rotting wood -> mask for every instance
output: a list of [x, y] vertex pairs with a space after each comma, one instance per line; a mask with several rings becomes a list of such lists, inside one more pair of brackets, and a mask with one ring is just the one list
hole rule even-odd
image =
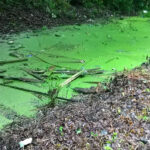
[[0, 65], [2, 65], [10, 63], [15, 63], [19, 62], [28, 61], [28, 59], [26, 58], [21, 58], [23, 59], [10, 60], [2, 60], [0, 61]]

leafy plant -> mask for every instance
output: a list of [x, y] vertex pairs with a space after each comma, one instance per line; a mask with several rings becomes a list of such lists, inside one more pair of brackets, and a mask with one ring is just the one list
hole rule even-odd
[[[18, 7], [31, 8], [29, 9], [35, 8], [44, 11], [48, 13], [55, 18], [58, 16], [61, 16], [70, 13], [72, 9], [75, 4], [82, 5], [82, 7], [91, 8], [93, 9], [89, 10], [93, 13], [97, 13], [97, 10], [95, 9], [100, 9], [104, 8], [116, 12], [129, 15], [135, 13], [133, 14], [137, 14], [140, 11], [145, 10], [149, 10], [150, 8], [150, 1], [148, 0], [110, 0], [112, 1], [108, 0], [1, 0], [0, 3], [0, 12], [4, 11], [3, 10], [3, 9], [13, 7], [13, 6]], [[73, 11], [73, 14], [70, 16], [75, 16]]]
[[60, 134], [63, 136], [64, 135], [63, 130], [63, 126], [60, 126], [59, 129]]
[[80, 134], [82, 132], [81, 128], [78, 128], [76, 131], [77, 134]]
[[93, 132], [91, 132], [91, 136], [96, 137], [98, 136], [97, 132], [96, 134]]
[[96, 6], [98, 8], [102, 8], [103, 4], [103, 0], [82, 0], [82, 4], [86, 7], [89, 8], [93, 8], [91, 7]]
[[112, 142], [116, 142], [115, 141], [117, 138], [117, 132], [114, 132], [112, 136]]
[[108, 145], [103, 147], [105, 148], [103, 149], [108, 150], [114, 150]]
[[133, 4], [133, 0], [111, 0], [113, 1], [108, 0], [104, 0], [104, 5], [110, 9], [110, 10], [119, 12], [125, 14], [129, 14], [131, 11], [133, 7], [132, 2]]
[[[50, 103], [48, 105], [51, 107], [55, 107], [55, 106], [57, 102], [57, 97], [60, 89], [59, 84], [58, 84], [60, 80], [59, 76], [55, 75], [50, 71], [47, 71], [46, 75], [48, 76], [46, 80], [45, 79], [45, 84], [47, 87], [47, 84], [49, 88], [48, 92], [50, 100]], [[55, 80], [52, 79], [55, 78]]]

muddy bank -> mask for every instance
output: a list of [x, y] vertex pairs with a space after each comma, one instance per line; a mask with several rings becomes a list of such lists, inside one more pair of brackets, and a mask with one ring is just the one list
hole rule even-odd
[[90, 149], [94, 150], [99, 149], [115, 149], [127, 150], [131, 149], [142, 150], [146, 150], [150, 149], [150, 103], [150, 74], [149, 76], [150, 67], [145, 65], [141, 67], [130, 71], [126, 71], [122, 74], [114, 76], [116, 77], [106, 86], [108, 87], [104, 90], [99, 90], [94, 94], [81, 95], [80, 98], [84, 101], [76, 103], [68, 104], [61, 106], [57, 106], [54, 108], [43, 108], [40, 110], [36, 119], [24, 120], [17, 123], [14, 123], [5, 128], [5, 132], [2, 132], [0, 136], [0, 150], [15, 150], [20, 149], [18, 143], [21, 141], [31, 137], [33, 139], [32, 143], [25, 147], [26, 150], [30, 149], [34, 150], [65, 149]]

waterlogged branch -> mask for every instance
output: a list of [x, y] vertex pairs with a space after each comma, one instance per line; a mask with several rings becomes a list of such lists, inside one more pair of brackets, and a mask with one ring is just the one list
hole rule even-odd
[[19, 62], [28, 61], [28, 59], [26, 58], [21, 58], [23, 59], [10, 60], [8, 60], [0, 61], [0, 65], [2, 65], [10, 63], [15, 63]]

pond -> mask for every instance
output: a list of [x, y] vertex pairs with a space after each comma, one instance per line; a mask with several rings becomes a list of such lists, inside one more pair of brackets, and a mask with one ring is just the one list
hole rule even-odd
[[[78, 93], [73, 92], [73, 88], [78, 87], [82, 87], [86, 88], [94, 85], [87, 82], [96, 81], [107, 82], [114, 72], [122, 71], [124, 69], [131, 69], [139, 65], [146, 60], [146, 56], [150, 54], [150, 18], [132, 17], [121, 20], [114, 19], [106, 24], [102, 24], [101, 21], [97, 20], [90, 24], [63, 26], [50, 29], [43, 27], [42, 29], [35, 31], [30, 31], [18, 34], [10, 35], [5, 37], [1, 36], [0, 41], [1, 46], [0, 49], [0, 61], [11, 60], [15, 60], [14, 56], [18, 58], [22, 56], [28, 59], [27, 61], [12, 63], [8, 63], [0, 66], [0, 70], [6, 70], [6, 72], [0, 74], [1, 78], [12, 77], [34, 78], [23, 69], [37, 70], [40, 71], [47, 69], [51, 73], [51, 70], [60, 70], [63, 72], [52, 76], [56, 80], [46, 79], [45, 83], [27, 83], [18, 81], [12, 82], [12, 80], [0, 79], [0, 83], [11, 82], [7, 84], [14, 86], [46, 93], [48, 90], [56, 87], [65, 80], [64, 78], [71, 77], [61, 70], [67, 68], [67, 70], [83, 70], [99, 68], [105, 72], [102, 74], [87, 74], [81, 78], [78, 78], [60, 90], [59, 95], [61, 97], [69, 98]], [[37, 95], [8, 87], [0, 86], [0, 128], [18, 118], [22, 116], [29, 117], [34, 117], [37, 111], [37, 107], [45, 104], [49, 102], [49, 98], [39, 98]], [[54, 69], [53, 66], [57, 66]], [[45, 74], [49, 76], [50, 74]]]

